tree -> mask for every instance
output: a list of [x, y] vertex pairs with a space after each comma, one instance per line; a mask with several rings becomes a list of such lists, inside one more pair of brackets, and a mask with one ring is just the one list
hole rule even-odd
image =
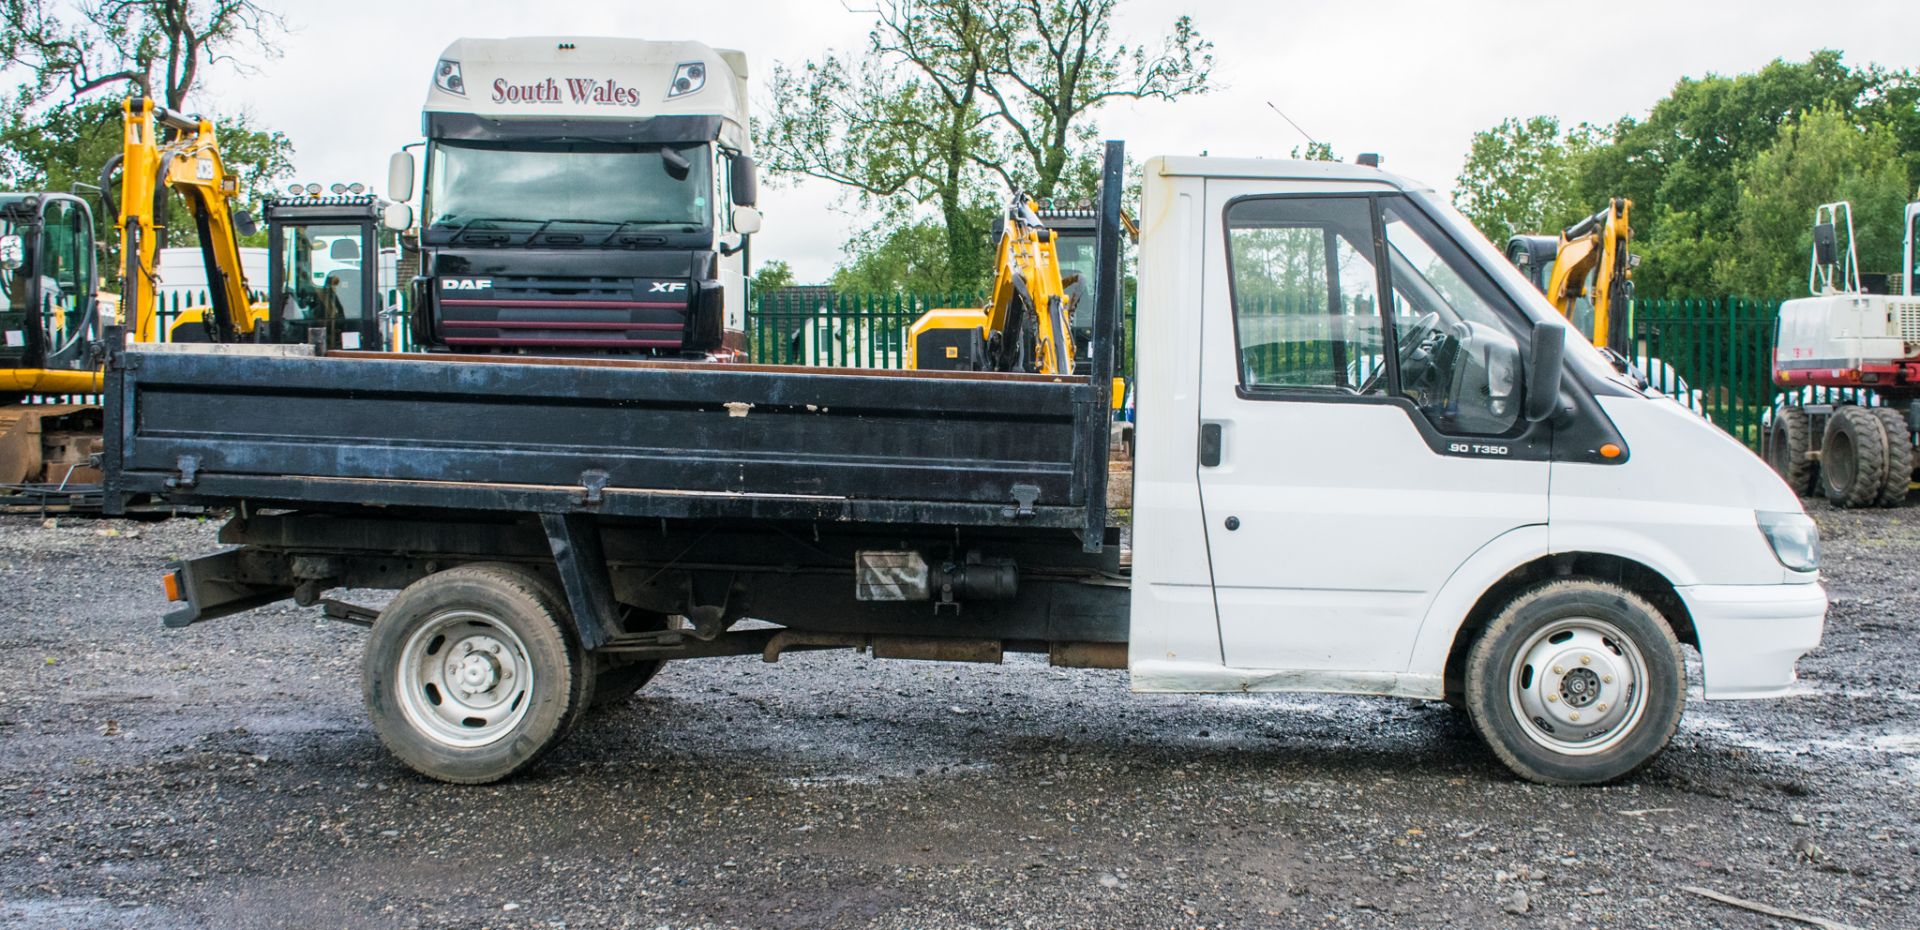
[[[1642, 117], [1625, 117], [1604, 128], [1577, 127], [1562, 137], [1552, 117], [1508, 121], [1475, 137], [1455, 202], [1496, 241], [1513, 231], [1548, 231], [1601, 207], [1613, 196], [1632, 199], [1635, 250], [1644, 259], [1635, 275], [1639, 293], [1663, 296], [1713, 295], [1729, 292], [1771, 297], [1784, 280], [1759, 261], [1740, 258], [1756, 245], [1741, 226], [1781, 221], [1757, 218], [1785, 202], [1763, 197], [1764, 205], [1746, 203], [1761, 156], [1774, 149], [1786, 127], [1796, 127], [1809, 112], [1830, 111], [1860, 132], [1892, 142], [1888, 160], [1904, 175], [1907, 192], [1920, 184], [1920, 76], [1873, 65], [1849, 68], [1838, 51], [1823, 50], [1800, 62], [1774, 60], [1751, 74], [1683, 78]], [[1778, 180], [1791, 159], [1783, 152], [1766, 161], [1765, 176]], [[1840, 176], [1797, 162], [1791, 171], [1838, 184]], [[1808, 190], [1794, 195], [1793, 204], [1831, 201]], [[1804, 235], [1805, 217], [1785, 225]], [[1794, 248], [1795, 261], [1805, 261], [1804, 249]], [[1831, 133], [1808, 125], [1817, 138]], [[1815, 143], [1825, 153], [1827, 140]]]
[[1171, 101], [1207, 92], [1212, 65], [1211, 43], [1200, 36], [1188, 16], [1179, 16], [1157, 45], [1114, 43], [1110, 29], [1115, 0], [1005, 0], [983, 4], [990, 20], [985, 42], [977, 50], [986, 78], [984, 86], [993, 103], [993, 115], [1008, 133], [1007, 140], [1021, 157], [1016, 170], [998, 169], [1014, 190], [1023, 187], [1042, 198], [1055, 196], [1073, 154], [1090, 149], [1096, 132], [1088, 117], [1108, 101], [1119, 99]]
[[[250, 0], [89, 0], [71, 8], [44, 0], [0, 0], [0, 73], [22, 69], [28, 74], [13, 99], [0, 106], [0, 188], [68, 190], [74, 182], [97, 183], [99, 168], [121, 148], [121, 98], [134, 93], [154, 96], [171, 109], [184, 110], [208, 65], [221, 61], [246, 66], [233, 56], [240, 50], [271, 55], [271, 38], [283, 27], [279, 17]], [[255, 126], [246, 114], [215, 121], [226, 167], [241, 179], [241, 203], [252, 207], [292, 174], [292, 145], [285, 135]], [[177, 223], [170, 230], [172, 242], [190, 244], [198, 239], [191, 223]], [[258, 235], [246, 244], [265, 244]]]
[[[833, 53], [795, 68], [776, 64], [771, 81], [775, 105], [772, 117], [756, 122], [756, 136], [771, 175], [815, 177], [841, 185], [883, 219], [853, 244], [876, 248], [892, 242], [899, 255], [867, 267], [920, 268], [919, 274], [958, 282], [984, 280], [990, 269], [986, 222], [1014, 190], [1046, 197], [1088, 196], [1094, 181], [1091, 117], [1111, 99], [1173, 99], [1204, 91], [1211, 67], [1210, 46], [1183, 16], [1156, 46], [1116, 43], [1109, 28], [1114, 0], [882, 0], [864, 53]], [[928, 233], [919, 226], [936, 216], [945, 240], [944, 268], [936, 272], [922, 251]]]
[[34, 104], [54, 99], [74, 102], [96, 91], [130, 89], [156, 98], [170, 109], [182, 109], [203, 67], [222, 61], [245, 65], [232, 54], [238, 50], [271, 55], [273, 36], [285, 28], [281, 18], [251, 0], [83, 0], [78, 6], [57, 8], [48, 0], [4, 0], [0, 5], [6, 36], [0, 43], [0, 60], [6, 67], [24, 66], [32, 73], [22, 96]]
[[755, 135], [771, 176], [807, 176], [839, 184], [855, 194], [863, 206], [881, 208], [890, 226], [911, 225], [919, 219], [915, 207], [931, 205], [945, 224], [947, 263], [976, 274], [985, 264], [984, 230], [969, 226], [969, 209], [979, 197], [988, 149], [981, 69], [973, 50], [985, 25], [972, 2], [921, 4], [895, 0], [881, 5], [865, 54], [833, 52], [796, 69], [777, 63], [769, 80], [775, 104], [770, 119], [756, 121]]
[[1911, 193], [1895, 133], [1883, 123], [1860, 126], [1832, 107], [1807, 112], [1782, 130], [1773, 145], [1738, 168], [1737, 248], [1720, 254], [1713, 267], [1718, 291], [1783, 297], [1804, 293], [1807, 283], [1812, 216], [1817, 205], [1846, 199], [1854, 208], [1857, 256], [1863, 271], [1893, 271], [1901, 261], [1903, 207]]
[[[1641, 119], [1623, 118], [1613, 128], [1610, 141], [1577, 160], [1575, 189], [1582, 201], [1596, 205], [1615, 195], [1635, 201], [1634, 228], [1643, 263], [1636, 276], [1641, 293], [1676, 296], [1711, 293], [1724, 288], [1757, 295], [1762, 281], [1746, 287], [1724, 278], [1725, 257], [1750, 246], [1737, 236], [1740, 188], [1737, 171], [1776, 143], [1782, 129], [1812, 110], [1831, 109], [1860, 125], [1883, 124], [1908, 146], [1920, 140], [1920, 118], [1911, 113], [1916, 92], [1914, 75], [1874, 67], [1848, 68], [1837, 50], [1814, 52], [1805, 62], [1773, 61], [1752, 74], [1683, 79]], [[1909, 186], [1920, 182], [1916, 149], [1908, 147], [1904, 158]]]
[[752, 279], [751, 286], [752, 292], [761, 293], [791, 287], [796, 283], [794, 274], [789, 264], [783, 260], [773, 260], [762, 263]]
[[1593, 146], [1596, 130], [1584, 123], [1562, 134], [1557, 117], [1537, 116], [1527, 119], [1510, 118], [1491, 129], [1476, 133], [1458, 179], [1453, 202], [1492, 242], [1504, 244], [1514, 234], [1554, 234], [1595, 209], [1582, 201], [1575, 189], [1575, 164]]
[[[939, 220], [930, 218], [899, 222], [882, 222], [855, 234], [843, 247], [848, 258], [835, 270], [831, 283], [837, 290], [848, 293], [892, 293], [937, 294], [984, 291], [989, 282], [984, 274], [956, 270], [948, 244], [950, 227]], [[985, 205], [963, 212], [965, 228], [987, 230], [999, 208]], [[980, 245], [983, 252], [987, 245], [983, 231]]]

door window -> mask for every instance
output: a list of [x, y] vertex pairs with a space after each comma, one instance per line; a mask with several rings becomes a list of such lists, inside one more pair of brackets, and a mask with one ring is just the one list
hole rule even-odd
[[1378, 308], [1378, 273], [1372, 258], [1372, 220], [1367, 198], [1259, 198], [1233, 202], [1226, 211], [1232, 296], [1242, 388], [1252, 391], [1321, 391], [1340, 394], [1379, 393], [1384, 387], [1382, 319]]
[[365, 305], [362, 298], [363, 279], [362, 227], [355, 224], [286, 225], [281, 232], [281, 293], [276, 295], [283, 320], [338, 326], [345, 322], [359, 323]]
[[1442, 432], [1487, 435], [1505, 433], [1517, 425], [1519, 412], [1519, 343], [1496, 308], [1502, 299], [1466, 256], [1403, 199], [1385, 199], [1383, 217], [1392, 292], [1391, 310], [1398, 369], [1397, 393], [1411, 401]]
[[84, 212], [76, 209], [67, 200], [53, 200], [44, 209], [40, 248], [43, 256], [40, 272], [42, 323], [51, 349], [58, 349], [82, 317], [86, 289], [91, 280], [91, 253], [90, 232]]

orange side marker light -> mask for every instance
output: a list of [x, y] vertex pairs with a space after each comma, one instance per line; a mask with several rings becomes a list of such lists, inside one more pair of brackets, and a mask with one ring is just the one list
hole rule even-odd
[[169, 602], [177, 602], [185, 599], [181, 586], [179, 572], [167, 572], [163, 577], [163, 587]]
[[1610, 443], [1606, 443], [1599, 448], [1599, 452], [1602, 457], [1609, 459], [1616, 458], [1620, 455], [1622, 451], [1621, 447], [1616, 444]]

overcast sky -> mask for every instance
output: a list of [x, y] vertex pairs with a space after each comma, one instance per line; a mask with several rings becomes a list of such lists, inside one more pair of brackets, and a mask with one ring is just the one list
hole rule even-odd
[[[1642, 113], [1681, 76], [1750, 71], [1777, 57], [1797, 59], [1822, 46], [1843, 49], [1849, 63], [1920, 68], [1920, 0], [1698, 2], [1621, 0], [1599, 5], [1379, 0], [1367, 3], [1273, 0], [1122, 0], [1115, 35], [1153, 39], [1184, 12], [1215, 45], [1214, 92], [1176, 103], [1118, 104], [1098, 114], [1103, 134], [1125, 139], [1134, 155], [1199, 154], [1283, 157], [1304, 140], [1266, 105], [1270, 101], [1344, 157], [1378, 150], [1390, 169], [1449, 190], [1473, 133], [1512, 115], [1555, 114], [1568, 123]], [[699, 40], [748, 53], [756, 113], [768, 104], [764, 81], [773, 62], [798, 63], [827, 49], [861, 47], [872, 21], [863, 0], [685, 0], [681, 2], [339, 0], [267, 3], [285, 10], [291, 30], [281, 56], [243, 77], [216, 71], [197, 107], [218, 114], [244, 109], [293, 139], [300, 180], [384, 182], [386, 156], [420, 135], [419, 111], [433, 64], [446, 44], [458, 36], [607, 35]], [[763, 191], [766, 229], [756, 244], [755, 258], [789, 260], [804, 282], [824, 279], [840, 256], [840, 243], [864, 221], [855, 204], [838, 205], [837, 188], [816, 182]]]

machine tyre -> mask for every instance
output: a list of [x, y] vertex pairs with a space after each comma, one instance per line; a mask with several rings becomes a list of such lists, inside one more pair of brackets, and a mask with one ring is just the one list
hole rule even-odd
[[423, 578], [402, 591], [376, 619], [362, 661], [364, 699], [377, 734], [392, 753], [413, 770], [436, 780], [463, 784], [484, 784], [505, 778], [531, 766], [562, 739], [592, 700], [594, 666], [580, 644], [554, 586], [529, 570], [509, 565], [485, 563], [456, 567]]
[[1897, 410], [1883, 407], [1870, 409], [1880, 420], [1885, 431], [1886, 449], [1886, 463], [1879, 505], [1891, 507], [1903, 505], [1906, 500], [1912, 480], [1914, 465], [1913, 434], [1906, 417]]
[[1469, 654], [1463, 688], [1469, 716], [1485, 742], [1507, 767], [1526, 780], [1553, 785], [1592, 785], [1618, 780], [1649, 764], [1667, 746], [1680, 721], [1685, 698], [1685, 664], [1673, 632], [1648, 601], [1618, 585], [1588, 578], [1543, 583], [1514, 596], [1480, 635]]
[[1876, 505], [1882, 496], [1887, 463], [1886, 432], [1879, 418], [1867, 408], [1850, 405], [1837, 408], [1828, 420], [1822, 443], [1820, 475], [1824, 492], [1829, 501], [1839, 507], [1861, 507]]
[[1795, 493], [1802, 496], [1812, 493], [1814, 488], [1815, 464], [1811, 457], [1813, 439], [1810, 417], [1802, 407], [1788, 406], [1777, 411], [1769, 427], [1767, 439], [1767, 461]]

